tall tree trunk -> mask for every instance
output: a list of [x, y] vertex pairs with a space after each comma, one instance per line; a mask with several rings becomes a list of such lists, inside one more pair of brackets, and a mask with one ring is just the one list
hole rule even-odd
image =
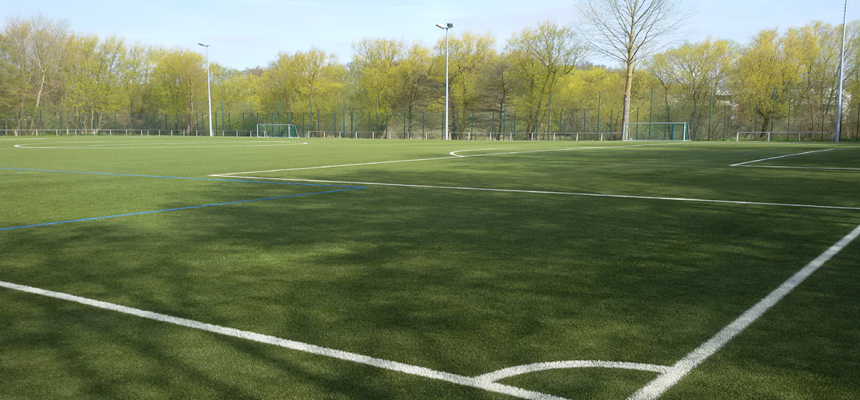
[[43, 72], [41, 79], [40, 86], [37, 94], [36, 101], [36, 108], [39, 108], [40, 104], [41, 95], [42, 95], [45, 82], [46, 78], [46, 74], [44, 73]]
[[623, 108], [622, 112], [623, 116], [622, 123], [622, 139], [624, 140], [629, 139], [628, 134], [628, 124], [630, 119], [629, 117], [631, 106], [632, 83], [633, 79], [634, 66], [632, 60], [628, 60], [627, 65], [627, 70], [625, 82], [625, 89], [623, 97]]

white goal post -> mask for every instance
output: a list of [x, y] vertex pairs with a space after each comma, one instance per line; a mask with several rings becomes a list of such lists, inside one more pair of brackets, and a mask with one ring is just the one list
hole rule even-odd
[[685, 141], [691, 140], [687, 126], [687, 122], [639, 122], [637, 123], [629, 123], [625, 124], [624, 140], [644, 140]]
[[286, 137], [295, 138], [299, 137], [297, 126], [292, 124], [257, 124], [256, 137]]

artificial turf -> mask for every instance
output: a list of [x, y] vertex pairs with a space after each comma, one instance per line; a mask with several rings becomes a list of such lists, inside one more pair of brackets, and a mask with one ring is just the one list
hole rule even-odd
[[[2, 138], [0, 151], [0, 280], [466, 376], [532, 363], [571, 360], [623, 361], [671, 366], [860, 224], [860, 146], [839, 144], [552, 142], [475, 142], [221, 138]], [[87, 398], [504, 399], [510, 396], [186, 328], [7, 289], [0, 289], [0, 398]], [[860, 259], [860, 243], [852, 243], [787, 298], [665, 394], [666, 399], [860, 398], [860, 361], [856, 265]], [[594, 368], [543, 371], [504, 379], [500, 383], [571, 399], [624, 399], [658, 375], [652, 372]], [[730, 164], [814, 151], [733, 168]]]

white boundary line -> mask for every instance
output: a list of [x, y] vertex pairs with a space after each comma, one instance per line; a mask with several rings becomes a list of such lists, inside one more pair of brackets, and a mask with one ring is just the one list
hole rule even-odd
[[798, 166], [750, 165], [751, 164], [771, 160], [789, 157], [809, 154], [813, 153], [831, 151], [836, 149], [834, 147], [829, 149], [810, 151], [785, 155], [749, 161], [730, 165], [730, 167], [736, 167], [740, 166], [745, 167], [778, 169], [789, 169], [812, 170], [822, 170], [845, 171], [860, 171], [860, 168], [829, 167], [810, 167]]
[[796, 156], [809, 154], [814, 153], [830, 151], [834, 150], [834, 148], [827, 149], [821, 150], [816, 150], [804, 152], [772, 157], [743, 162], [730, 165], [730, 167], [742, 166], [745, 165], [765, 161], [783, 158]]
[[812, 167], [790, 166], [774, 166], [752, 165], [745, 166], [743, 167], [756, 168], [785, 169], [790, 169], [813, 170], [820, 170], [843, 171], [860, 171], [860, 168], [831, 167]]
[[804, 208], [860, 211], [860, 207], [811, 205], [805, 204], [742, 201], [729, 200], [650, 196], [625, 195], [573, 192], [564, 192], [533, 190], [488, 188], [405, 184], [324, 180], [262, 177], [227, 174], [209, 175], [215, 177], [226, 177], [248, 179], [307, 182], [333, 184], [346, 184], [360, 186], [382, 186], [438, 189], [481, 191], [515, 193], [560, 195], [592, 197], [651, 200], [707, 203], [765, 206], [772, 206]]
[[397, 362], [309, 344], [257, 333], [167, 315], [54, 291], [0, 281], [0, 287], [33, 294], [77, 303], [116, 312], [194, 329], [299, 351], [367, 365], [379, 368], [437, 380], [525, 399], [538, 400], [568, 400], [564, 398], [527, 390], [486, 380], [449, 373]]
[[856, 239], [860, 234], [860, 225], [812, 261], [777, 288], [706, 342], [688, 354], [665, 372], [629, 397], [628, 400], [651, 400], [656, 399], [673, 386], [685, 376], [748, 327], [793, 290], [834, 256]]

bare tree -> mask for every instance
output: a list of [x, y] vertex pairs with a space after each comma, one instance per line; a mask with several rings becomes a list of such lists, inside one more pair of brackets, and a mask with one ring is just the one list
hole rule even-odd
[[633, 76], [636, 64], [657, 49], [656, 45], [659, 40], [677, 30], [688, 13], [682, 13], [679, 7], [680, 0], [580, 0], [578, 9], [584, 22], [582, 26], [584, 36], [594, 50], [614, 60], [621, 62], [626, 68], [625, 89], [623, 99], [623, 137], [627, 139], [627, 124], [629, 120]]

